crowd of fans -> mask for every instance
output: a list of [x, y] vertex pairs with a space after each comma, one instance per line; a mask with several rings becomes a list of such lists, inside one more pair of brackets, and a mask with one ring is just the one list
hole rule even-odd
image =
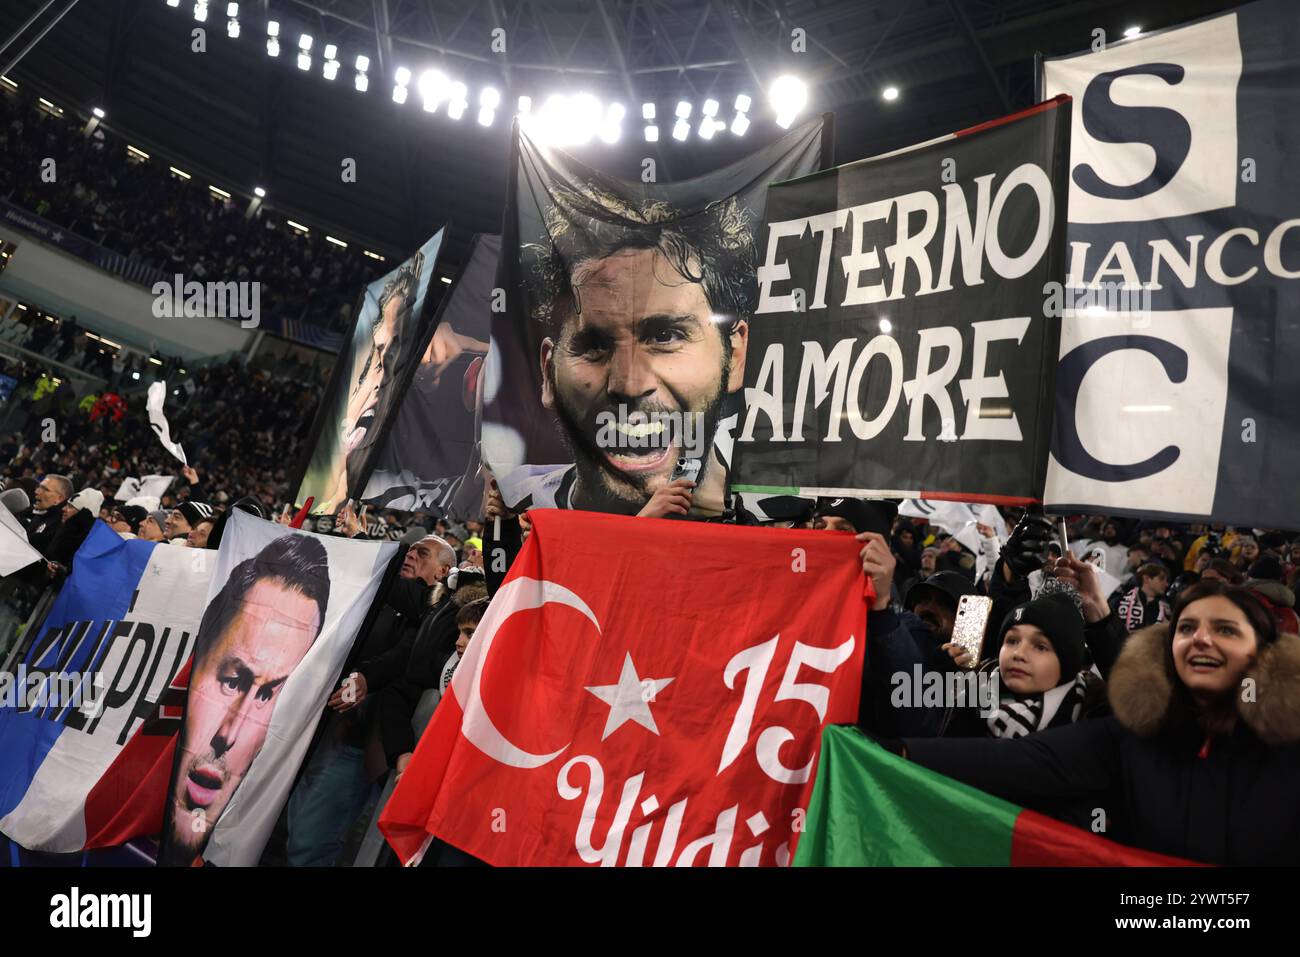
[[[0, 197], [106, 248], [161, 271], [168, 277], [180, 272], [187, 281], [256, 281], [261, 283], [262, 309], [268, 315], [311, 322], [330, 330], [344, 331], [359, 289], [383, 267], [352, 246], [346, 249], [328, 242], [318, 230], [303, 236], [268, 211], [248, 219], [241, 205], [210, 193], [206, 184], [177, 177], [168, 170], [168, 162], [156, 156], [146, 161], [130, 157], [124, 140], [100, 126], [87, 138], [76, 121], [53, 115], [9, 96], [0, 95], [0, 151], [6, 159], [0, 166]], [[52, 182], [48, 166], [42, 166], [46, 158], [54, 161]]]

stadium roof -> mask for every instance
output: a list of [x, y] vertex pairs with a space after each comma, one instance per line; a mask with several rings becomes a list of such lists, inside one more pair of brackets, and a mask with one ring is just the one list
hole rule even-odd
[[[1131, 25], [1153, 30], [1233, 6], [1220, 0], [1092, 0], [858, 0], [696, 0], [247, 0], [239, 5], [240, 37], [227, 37], [226, 1], [211, 0], [205, 24], [195, 23], [192, 0], [170, 7], [162, 0], [81, 0], [10, 75], [68, 110], [105, 109], [108, 127], [239, 195], [264, 186], [268, 203], [294, 217], [390, 254], [405, 254], [446, 221], [455, 228], [448, 250], [452, 265], [465, 255], [472, 232], [499, 230], [510, 116], [521, 94], [539, 103], [552, 93], [590, 92], [606, 103], [617, 100], [627, 107], [621, 141], [573, 150], [587, 161], [629, 178], [639, 176], [643, 156], [656, 157], [661, 179], [683, 178], [732, 161], [757, 143], [781, 135], [767, 107], [768, 88], [778, 73], [794, 73], [810, 86], [806, 112], [836, 113], [836, 158], [842, 162], [931, 138], [1032, 103], [1034, 53], [1069, 53], [1088, 46], [1097, 27], [1115, 40]], [[682, 144], [667, 136], [676, 100], [692, 101], [696, 118], [706, 97], [719, 100], [725, 113], [741, 92], [754, 98], [752, 129], [743, 138], [724, 131], [706, 142], [694, 134]], [[460, 121], [422, 111], [413, 78], [407, 104], [392, 102], [393, 73], [401, 65], [417, 76], [433, 67], [466, 84], [471, 105]], [[8, 35], [43, 5], [42, 0], [8, 0], [0, 17], [0, 38]], [[475, 123], [479, 91], [488, 84], [501, 91], [501, 109], [491, 127]], [[662, 134], [656, 145], [644, 142], [641, 103], [656, 101]], [[333, 83], [321, 76], [324, 45], [337, 44], [341, 70]], [[369, 57], [370, 90], [358, 93], [353, 82], [356, 55]], [[313, 37], [311, 70], [296, 68], [297, 41], [303, 32]], [[267, 56], [266, 22], [280, 23], [281, 56]], [[343, 158], [356, 159], [356, 183], [341, 181]], [[192, 51], [192, 29], [206, 28], [206, 52]], [[881, 98], [889, 85], [901, 91], [896, 101]]]

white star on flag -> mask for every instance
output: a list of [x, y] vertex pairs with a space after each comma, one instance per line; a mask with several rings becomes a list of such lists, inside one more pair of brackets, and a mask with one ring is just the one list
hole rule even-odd
[[629, 651], [625, 658], [617, 685], [589, 686], [585, 688], [611, 708], [602, 736], [602, 741], [609, 737], [615, 730], [628, 720], [634, 721], [657, 735], [659, 733], [649, 706], [659, 691], [672, 682], [675, 678], [642, 679], [638, 676]]

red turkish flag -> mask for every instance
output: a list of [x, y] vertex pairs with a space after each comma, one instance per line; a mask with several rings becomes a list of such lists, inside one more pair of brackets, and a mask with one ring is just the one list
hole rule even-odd
[[540, 509], [531, 513], [533, 532], [491, 604], [379, 822], [404, 864], [417, 862], [433, 835], [493, 865], [786, 865], [802, 826], [800, 799], [813, 773], [822, 725], [857, 719], [870, 582], [861, 572], [859, 545], [849, 533], [731, 526]]

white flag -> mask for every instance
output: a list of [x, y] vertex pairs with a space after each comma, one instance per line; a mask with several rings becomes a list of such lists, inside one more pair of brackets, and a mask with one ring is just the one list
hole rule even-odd
[[43, 556], [28, 542], [26, 531], [16, 517], [6, 508], [0, 505], [0, 578], [10, 575], [34, 562], [43, 560]]
[[166, 382], [156, 381], [148, 388], [146, 406], [150, 424], [164, 447], [184, 465], [188, 464], [183, 448], [171, 439], [168, 422], [163, 411], [163, 406], [167, 392]]
[[114, 496], [116, 501], [125, 502], [137, 497], [144, 496], [159, 498], [164, 494], [174, 480], [176, 476], [162, 475], [149, 475], [142, 478], [128, 477], [122, 483]]

